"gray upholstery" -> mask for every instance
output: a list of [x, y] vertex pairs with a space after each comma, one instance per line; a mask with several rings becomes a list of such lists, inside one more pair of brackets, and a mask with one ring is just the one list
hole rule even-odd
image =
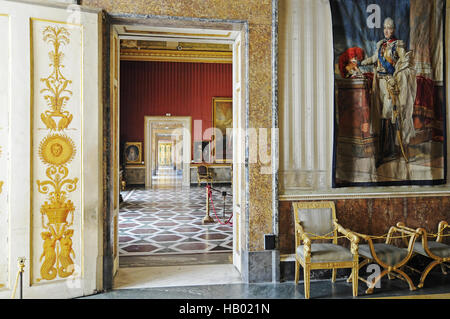
[[[374, 248], [377, 256], [381, 261], [390, 266], [393, 266], [397, 264], [407, 256], [408, 250], [404, 248], [400, 248], [393, 245], [386, 244], [382, 243], [374, 243]], [[371, 253], [370, 248], [368, 244], [359, 244], [359, 255], [368, 258], [373, 259]]]
[[[450, 257], [450, 246], [446, 244], [437, 242], [435, 241], [428, 241], [428, 249], [434, 254], [442, 258], [446, 258]], [[422, 242], [416, 242], [414, 246], [414, 251], [425, 256], [428, 256], [423, 247]]]
[[307, 209], [298, 209], [298, 214], [299, 220], [305, 232], [312, 234], [320, 235], [324, 235], [329, 233], [335, 229], [332, 223], [333, 217], [331, 208], [309, 208]]
[[[314, 242], [311, 246], [311, 263], [330, 262], [338, 262], [353, 261], [353, 257], [349, 249], [345, 248], [341, 246], [329, 243], [320, 243], [314, 244]], [[299, 255], [302, 260], [304, 260], [304, 245], [298, 246], [296, 251], [297, 255]]]

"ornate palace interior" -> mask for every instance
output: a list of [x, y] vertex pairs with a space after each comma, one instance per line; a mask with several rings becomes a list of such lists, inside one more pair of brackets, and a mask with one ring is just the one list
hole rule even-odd
[[[409, 158], [394, 157], [376, 165], [375, 153], [379, 136], [369, 130], [371, 76], [334, 80], [339, 71], [330, 0], [0, 0], [0, 298], [18, 297], [19, 292], [26, 298], [245, 298], [450, 298], [449, 280], [450, 166], [450, 103], [450, 0], [410, 0], [398, 1], [411, 7], [411, 44], [421, 50], [422, 32], [430, 31], [439, 50], [428, 52], [433, 64], [421, 60], [416, 67], [427, 74], [415, 76], [419, 94], [413, 104], [414, 137], [407, 149]], [[432, 20], [422, 26], [422, 16]], [[400, 233], [392, 242], [392, 232]]]

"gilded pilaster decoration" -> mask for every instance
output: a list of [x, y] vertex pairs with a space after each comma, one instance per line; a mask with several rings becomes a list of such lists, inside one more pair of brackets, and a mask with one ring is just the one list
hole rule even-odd
[[[0, 195], [2, 192], [2, 187], [4, 183], [3, 181], [0, 181]], [[0, 145], [0, 158], [2, 154], [2, 149]]]
[[73, 274], [75, 253], [72, 247], [73, 226], [75, 207], [74, 203], [69, 199], [69, 194], [77, 189], [78, 178], [69, 178], [69, 172], [68, 163], [73, 159], [76, 153], [76, 146], [70, 137], [62, 133], [71, 123], [73, 116], [66, 108], [72, 94], [69, 89], [72, 81], [65, 78], [62, 72], [64, 54], [61, 49], [63, 45], [67, 45], [70, 40], [70, 33], [65, 27], [46, 26], [43, 31], [43, 41], [51, 45], [53, 50], [48, 53], [52, 70], [49, 77], [39, 79], [43, 85], [40, 93], [48, 105], [49, 109], [39, 115], [49, 133], [41, 140], [38, 151], [40, 160], [47, 166], [45, 173], [47, 180], [37, 180], [38, 192], [47, 196], [47, 200], [40, 207], [42, 231], [43, 249], [40, 259], [41, 265], [40, 272], [41, 278], [37, 280], [54, 280], [57, 276], [64, 278]]
[[[4, 182], [2, 181], [0, 181], [0, 194], [2, 193], [2, 189]], [[4, 286], [4, 284], [0, 284], [0, 288], [3, 288]], [[1, 146], [0, 148], [0, 158], [1, 156]]]
[[[64, 55], [60, 50], [60, 46], [69, 43], [69, 38], [70, 34], [64, 27], [56, 28], [48, 26], [43, 32], [44, 36], [43, 40], [54, 45], [54, 51], [49, 52], [49, 56], [53, 70], [53, 71], [49, 77], [40, 79], [45, 84], [45, 88], [40, 91], [40, 93], [48, 93], [43, 97], [47, 102], [50, 109], [41, 114], [41, 119], [48, 129], [60, 131], [67, 128], [72, 120], [74, 116], [67, 111], [63, 111], [73, 92], [67, 89], [72, 82], [66, 79], [62, 73], [60, 68], [64, 67], [61, 63]], [[58, 123], [56, 123], [55, 118], [59, 118]]]
[[11, 70], [10, 47], [11, 43], [10, 39], [11, 35], [10, 29], [11, 25], [10, 14], [5, 14], [0, 12], [0, 71], [0, 158], [0, 289], [6, 287], [10, 273], [9, 264], [11, 242], [10, 227], [9, 187], [9, 183], [10, 169], [9, 171], [10, 155], [9, 150], [11, 141], [10, 130], [11, 94]]

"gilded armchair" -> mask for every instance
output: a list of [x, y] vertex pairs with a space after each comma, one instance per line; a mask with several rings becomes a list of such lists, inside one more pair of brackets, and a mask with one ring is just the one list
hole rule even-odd
[[[310, 294], [310, 271], [316, 269], [332, 269], [332, 282], [336, 281], [336, 270], [339, 268], [351, 268], [353, 281], [352, 288], [353, 297], [358, 295], [358, 246], [359, 238], [349, 230], [344, 228], [337, 222], [334, 203], [330, 201], [322, 202], [298, 202], [293, 204], [295, 219], [295, 241], [296, 245], [295, 264], [295, 284], [298, 284], [299, 279], [300, 265], [302, 266], [304, 274], [304, 286], [305, 298], [309, 300]], [[338, 245], [337, 241], [338, 237], [338, 232], [344, 235], [350, 242], [351, 249]], [[315, 240], [331, 240], [331, 243], [311, 243]]]
[[200, 165], [199, 167], [198, 165], [198, 184], [199, 186], [201, 182], [212, 183], [213, 181], [212, 173], [210, 171], [208, 167], [204, 165]]
[[[428, 238], [429, 236], [427, 232], [424, 228], [420, 228], [416, 229], [421, 233], [422, 240], [415, 243], [413, 249], [414, 253], [419, 254], [432, 259], [432, 260], [424, 270], [421, 275], [420, 281], [417, 288], [422, 288], [425, 280], [430, 271], [437, 265], [441, 265], [441, 269], [444, 274], [447, 274], [444, 267], [450, 267], [444, 263], [450, 262], [450, 245], [443, 243], [442, 241], [445, 229], [450, 229], [450, 227], [446, 221], [441, 221], [438, 226], [438, 232], [435, 241], [429, 241]], [[413, 230], [403, 225], [402, 225], [404, 229]]]
[[[358, 278], [368, 284], [367, 294], [373, 293], [374, 288], [384, 275], [388, 275], [389, 279], [396, 277], [405, 280], [408, 284], [411, 291], [416, 289], [411, 279], [401, 268], [411, 259], [413, 252], [413, 248], [416, 240], [421, 234], [416, 230], [405, 228], [403, 223], [397, 223], [397, 226], [391, 226], [389, 230], [384, 243], [374, 243], [372, 239], [380, 238], [384, 238], [384, 236], [371, 236], [355, 232], [355, 234], [365, 240], [368, 244], [359, 244], [359, 255], [364, 258], [364, 261], [360, 263], [359, 268], [361, 268], [371, 262], [375, 262], [384, 268], [378, 276], [370, 283], [362, 278]], [[397, 238], [402, 239], [402, 242], [407, 244], [407, 248], [394, 245], [393, 240]], [[399, 233], [399, 237], [395, 235]]]

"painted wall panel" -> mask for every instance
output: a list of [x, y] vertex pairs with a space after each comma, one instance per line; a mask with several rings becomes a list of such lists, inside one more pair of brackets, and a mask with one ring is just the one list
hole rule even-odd
[[83, 211], [82, 194], [82, 172], [81, 168], [82, 152], [81, 142], [82, 126], [82, 57], [83, 50], [82, 36], [82, 27], [64, 22], [54, 22], [32, 18], [30, 22], [32, 42], [31, 48], [32, 126], [32, 275], [32, 283], [63, 279], [81, 270], [81, 247], [82, 229], [81, 224]]
[[[0, 0], [0, 147], [0, 181], [4, 181], [0, 195], [0, 283], [5, 285], [0, 291], [0, 298], [11, 298], [18, 269], [18, 257], [24, 257], [23, 298], [69, 298], [89, 294], [100, 287], [98, 280], [99, 248], [101, 233], [99, 226], [99, 214], [102, 198], [101, 149], [101, 113], [98, 54], [99, 16], [94, 12], [79, 12], [75, 20], [71, 13], [60, 6]], [[71, 26], [67, 22], [76, 20], [82, 25]], [[6, 22], [2, 14], [9, 14], [9, 26]], [[89, 156], [82, 152], [82, 148], [89, 150]], [[82, 111], [85, 105], [89, 106], [88, 111]], [[15, 298], [20, 296], [18, 287]], [[89, 71], [89, 77], [81, 77]]]
[[9, 168], [9, 124], [10, 102], [10, 30], [9, 15], [4, 15], [0, 12], [0, 39], [1, 46], [0, 47], [0, 68], [2, 76], [0, 78], [0, 289], [4, 287], [8, 287], [8, 261], [10, 245], [9, 228], [9, 208], [8, 201], [9, 179], [8, 166]]

